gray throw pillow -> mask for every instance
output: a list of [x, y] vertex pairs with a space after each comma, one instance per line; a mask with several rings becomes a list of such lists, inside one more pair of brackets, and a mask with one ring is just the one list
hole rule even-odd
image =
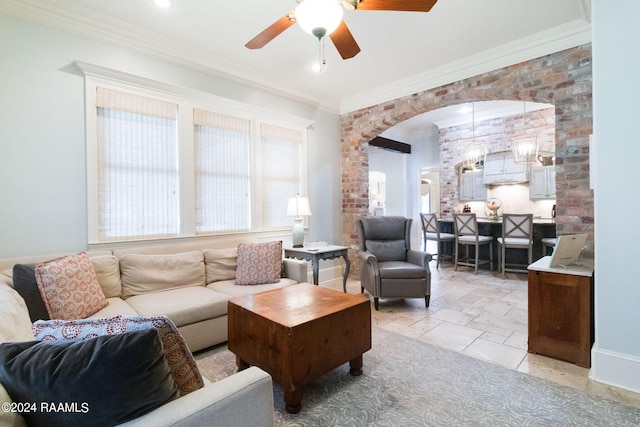
[[15, 403], [26, 409], [22, 414], [29, 426], [113, 426], [141, 416], [178, 397], [178, 391], [170, 372], [159, 336], [154, 328], [111, 336], [102, 336], [82, 341], [62, 340], [21, 342], [0, 344], [0, 380]]
[[13, 268], [13, 280], [14, 288], [20, 295], [24, 299], [28, 309], [31, 322], [39, 320], [49, 320], [50, 317], [37, 284], [35, 273], [35, 266], [38, 264], [16, 264]]

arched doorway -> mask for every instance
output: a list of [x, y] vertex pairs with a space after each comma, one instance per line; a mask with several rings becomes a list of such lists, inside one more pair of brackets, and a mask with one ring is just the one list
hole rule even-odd
[[[356, 250], [355, 218], [368, 212], [368, 172], [367, 145], [369, 141], [390, 127], [419, 114], [439, 108], [464, 102], [502, 99], [548, 103], [555, 105], [557, 184], [557, 228], [559, 235], [579, 231], [591, 233], [584, 256], [593, 256], [593, 197], [588, 180], [589, 162], [588, 158], [589, 136], [592, 132], [591, 67], [591, 45], [584, 45], [505, 68], [346, 114], [341, 119], [342, 173], [342, 232], [344, 242]], [[553, 64], [553, 74], [548, 71], [549, 64]]]

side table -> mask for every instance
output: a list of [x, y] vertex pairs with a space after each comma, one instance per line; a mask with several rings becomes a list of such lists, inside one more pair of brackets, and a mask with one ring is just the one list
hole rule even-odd
[[529, 322], [528, 351], [572, 362], [583, 367], [591, 367], [591, 349], [594, 339], [593, 297], [594, 287], [592, 262], [584, 261], [577, 265], [571, 265], [566, 268], [550, 268], [550, 256], [545, 256], [528, 267], [528, 310]]
[[311, 261], [313, 272], [313, 283], [318, 286], [319, 262], [321, 260], [328, 260], [343, 257], [346, 264], [343, 280], [343, 290], [346, 294], [346, 283], [350, 268], [350, 261], [348, 255], [348, 246], [326, 245], [328, 246], [295, 248], [291, 247], [284, 247], [284, 256], [287, 258], [292, 258]]

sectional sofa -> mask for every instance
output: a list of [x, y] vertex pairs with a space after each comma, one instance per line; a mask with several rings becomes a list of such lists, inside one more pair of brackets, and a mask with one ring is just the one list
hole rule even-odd
[[[114, 316], [140, 316], [144, 317], [167, 316], [175, 325], [189, 348], [193, 352], [227, 341], [227, 301], [235, 296], [250, 294], [306, 281], [307, 275], [307, 262], [280, 258], [282, 273], [275, 283], [238, 285], [236, 277], [244, 267], [252, 267], [255, 263], [247, 262], [246, 244], [232, 248], [214, 249], [200, 248], [192, 245], [170, 245], [87, 252], [101, 289], [107, 301], [106, 306], [89, 317], [99, 319], [110, 318]], [[273, 398], [271, 377], [263, 371], [254, 367], [214, 383], [205, 382], [204, 387], [170, 402], [126, 424], [138, 426], [187, 425], [273, 425]], [[14, 266], [29, 270], [34, 264], [57, 258], [61, 255], [25, 257], [0, 260], [0, 343], [33, 340], [33, 310], [14, 287]], [[0, 425], [24, 425], [22, 419], [6, 412], [0, 414]], [[0, 402], [11, 401], [8, 394], [0, 384]]]
[[[238, 265], [238, 250], [242, 244], [232, 248], [208, 249], [196, 244], [172, 244], [124, 249], [87, 252], [94, 266], [98, 281], [108, 302], [107, 306], [90, 317], [103, 318], [119, 315], [132, 316], [151, 316], [166, 315], [173, 321], [193, 352], [227, 341], [227, 301], [233, 297], [260, 292], [307, 281], [307, 265], [305, 261], [290, 259], [282, 259], [282, 277], [275, 283], [252, 285], [236, 285], [236, 272]], [[68, 254], [54, 255], [0, 259], [0, 284], [13, 286], [13, 269], [16, 264], [31, 266]]]

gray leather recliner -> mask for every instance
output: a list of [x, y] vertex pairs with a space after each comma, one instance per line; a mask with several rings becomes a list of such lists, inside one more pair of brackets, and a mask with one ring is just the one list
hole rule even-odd
[[367, 290], [374, 297], [374, 306], [377, 311], [379, 307], [379, 298], [424, 298], [428, 308], [430, 300], [431, 276], [429, 266], [432, 256], [425, 252], [412, 250], [410, 244], [410, 232], [412, 219], [398, 216], [384, 216], [382, 217], [361, 217], [356, 220], [356, 226], [359, 239], [359, 255], [362, 261], [361, 270], [361, 291]]

